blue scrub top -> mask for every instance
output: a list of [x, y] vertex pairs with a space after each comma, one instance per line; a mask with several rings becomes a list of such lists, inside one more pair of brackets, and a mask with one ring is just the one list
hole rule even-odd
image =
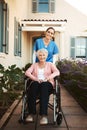
[[[48, 53], [48, 56], [46, 60], [48, 62], [53, 62], [53, 56], [54, 54], [58, 54], [59, 52], [58, 48], [55, 42], [53, 41], [49, 41], [51, 42], [47, 45], [49, 46], [45, 46], [44, 42], [42, 38], [40, 38], [36, 40], [34, 46], [34, 50], [36, 51], [42, 48], [43, 48], [47, 49]], [[36, 62], [38, 62], [38, 58], [36, 56]]]

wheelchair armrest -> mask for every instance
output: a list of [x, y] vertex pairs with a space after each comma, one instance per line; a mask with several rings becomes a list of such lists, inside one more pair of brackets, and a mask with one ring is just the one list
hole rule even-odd
[[24, 77], [25, 85], [26, 87], [27, 85], [30, 81], [30, 78], [26, 76]]
[[59, 76], [55, 76], [57, 77], [54, 77], [54, 80], [59, 80]]
[[28, 77], [26, 76], [24, 77], [25, 83], [31, 82], [30, 81], [32, 80]]
[[24, 80], [26, 80], [30, 77], [25, 76], [24, 75]]
[[25, 83], [25, 91], [26, 93], [27, 88], [30, 84], [32, 80], [28, 77], [26, 76], [24, 77]]

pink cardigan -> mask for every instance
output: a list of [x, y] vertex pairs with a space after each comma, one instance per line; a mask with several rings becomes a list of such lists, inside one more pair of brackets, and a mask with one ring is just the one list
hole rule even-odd
[[[58, 70], [54, 64], [50, 62], [46, 62], [46, 64], [44, 70], [44, 74], [45, 78], [49, 78], [50, 80], [50, 84], [51, 82], [54, 87], [54, 79], [52, 79], [56, 76], [59, 76], [60, 74], [59, 70]], [[35, 63], [31, 65], [25, 73], [26, 77], [27, 76], [31, 79], [35, 81], [37, 81], [38, 75], [38, 67], [39, 69], [38, 63]]]

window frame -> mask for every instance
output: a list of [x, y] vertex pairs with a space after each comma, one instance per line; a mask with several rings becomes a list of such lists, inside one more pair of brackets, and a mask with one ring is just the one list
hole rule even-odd
[[16, 21], [16, 17], [14, 17], [14, 56], [18, 56], [21, 57], [21, 49], [22, 51], [21, 46], [21, 27], [17, 20]]
[[0, 36], [0, 52], [8, 54], [8, 50], [9, 38], [9, 17], [8, 19], [9, 15], [9, 9], [7, 3], [0, 2], [0, 12], [1, 10], [0, 19], [0, 33], [1, 31]]
[[55, 0], [48, 0], [48, 12], [39, 12], [39, 9], [38, 11], [39, 7], [39, 3], [45, 3], [43, 2], [39, 2], [39, 0], [32, 0], [32, 13], [55, 13]]
[[[72, 37], [71, 39], [71, 43], [70, 48], [71, 46], [70, 53], [70, 57], [75, 59], [76, 58], [87, 58], [87, 37], [83, 37], [79, 36], [81, 37]], [[78, 44], [77, 40], [79, 39], [79, 40], [84, 38], [85, 40], [85, 48], [84, 46], [85, 55], [79, 55], [75, 54], [78, 52], [76, 52], [78, 49], [78, 45], [76, 44]], [[80, 51], [82, 51], [82, 47], [80, 47]], [[80, 44], [82, 44], [81, 41]]]

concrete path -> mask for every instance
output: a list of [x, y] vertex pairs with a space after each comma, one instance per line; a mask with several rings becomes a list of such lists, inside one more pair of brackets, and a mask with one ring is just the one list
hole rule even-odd
[[66, 91], [64, 87], [61, 87], [61, 103], [63, 115], [63, 120], [60, 126], [56, 125], [55, 126], [51, 123], [53, 123], [53, 112], [50, 108], [49, 110], [49, 114], [48, 116], [49, 120], [49, 124], [44, 126], [41, 126], [39, 123], [39, 121], [40, 117], [38, 116], [35, 117], [35, 122], [33, 123], [22, 124], [18, 123], [18, 121], [20, 116], [21, 108], [21, 103], [22, 105], [21, 101], [19, 104], [12, 115], [5, 127], [4, 127], [0, 130], [46, 130], [44, 129], [49, 130], [87, 130], [87, 114], [79, 105], [70, 94]]

